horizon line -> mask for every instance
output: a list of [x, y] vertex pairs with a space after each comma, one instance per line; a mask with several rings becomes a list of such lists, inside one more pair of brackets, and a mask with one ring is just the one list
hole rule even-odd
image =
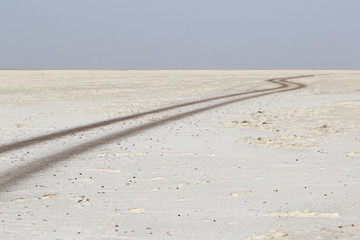
[[250, 69], [242, 68], [244, 69], [238, 68], [240, 69], [232, 68], [221, 68], [217, 69], [215, 68], [211, 69], [211, 68], [178, 69], [164, 68], [165, 69], [157, 68], [102, 68], [7, 68], [1, 69], [0, 67], [0, 71], [45, 71], [49, 70], [52, 71], [56, 70], [75, 71], [88, 71], [97, 70], [102, 71], [100, 70], [109, 71], [204, 71], [209, 70], [209, 71], [213, 70], [218, 71], [218, 70], [229, 71], [245, 71], [243, 70], [249, 71], [270, 70], [268, 71], [279, 70], [360, 70], [360, 68], [298, 68], [300, 69], [294, 68], [282, 68], [284, 69], [276, 68], [268, 68], [270, 69], [262, 68], [248, 68]]

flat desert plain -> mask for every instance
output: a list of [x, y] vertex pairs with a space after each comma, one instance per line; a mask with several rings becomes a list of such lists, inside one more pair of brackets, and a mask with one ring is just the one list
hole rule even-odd
[[360, 71], [330, 70], [259, 70], [253, 71], [231, 70], [192, 70], [114, 71], [100, 70], [33, 70], [22, 71], [2, 70], [0, 77], [0, 239], [242, 239], [247, 240], [270, 239], [360, 239]]

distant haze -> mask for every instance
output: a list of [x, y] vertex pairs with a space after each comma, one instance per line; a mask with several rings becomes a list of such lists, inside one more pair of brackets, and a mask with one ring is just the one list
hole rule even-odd
[[56, 1], [42, 0], [2, 1], [0, 8], [0, 69], [89, 69], [93, 68], [118, 69], [289, 69], [360, 68], [360, 0], [354, 0], [236, 0], [107, 0], [60, 0]]

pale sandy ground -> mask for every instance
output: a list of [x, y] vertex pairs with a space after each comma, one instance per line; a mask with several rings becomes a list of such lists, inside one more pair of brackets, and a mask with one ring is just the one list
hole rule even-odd
[[[0, 239], [278, 239], [360, 239], [360, 71], [99, 71], [0, 71], [0, 188]], [[288, 81], [306, 84], [305, 88], [257, 97], [253, 94], [220, 99], [127, 120], [26, 146], [5, 150], [4, 146], [19, 141], [83, 125], [176, 104], [224, 95], [278, 87], [279, 85], [265, 80], [313, 74]], [[246, 96], [250, 98], [167, 122], [159, 120], [189, 111]], [[143, 130], [132, 133], [129, 129]]]

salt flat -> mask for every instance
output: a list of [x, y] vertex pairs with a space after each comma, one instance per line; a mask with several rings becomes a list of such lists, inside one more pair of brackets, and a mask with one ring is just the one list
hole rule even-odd
[[360, 239], [360, 71], [330, 70], [205, 70], [110, 71], [104, 70], [58, 70], [0, 71], [0, 239], [277, 239]]

